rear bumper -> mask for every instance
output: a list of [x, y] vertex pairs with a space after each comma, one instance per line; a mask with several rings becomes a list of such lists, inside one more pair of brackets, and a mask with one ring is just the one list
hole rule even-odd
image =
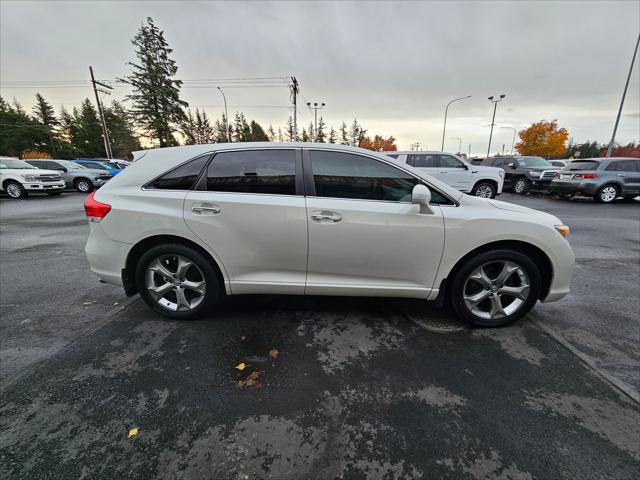
[[552, 181], [551, 179], [533, 179], [529, 178], [530, 188], [534, 189], [543, 190], [549, 189], [550, 186]]
[[577, 182], [569, 181], [555, 180], [551, 182], [550, 189], [551, 193], [577, 193], [584, 194], [590, 196], [595, 195], [598, 189], [599, 185], [595, 183], [589, 182]]
[[106, 236], [99, 223], [90, 222], [90, 233], [85, 248], [85, 252], [92, 271], [102, 280], [107, 283], [119, 286], [123, 286], [123, 280], [122, 273], [125, 267], [127, 257], [132, 245], [126, 243], [114, 241]]

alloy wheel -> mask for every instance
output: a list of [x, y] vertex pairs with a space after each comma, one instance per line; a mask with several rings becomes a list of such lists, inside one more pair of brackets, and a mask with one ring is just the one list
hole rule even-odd
[[493, 193], [493, 189], [488, 185], [480, 185], [477, 189], [475, 195], [476, 196], [482, 198], [492, 198]]
[[90, 184], [86, 181], [82, 180], [77, 183], [77, 187], [79, 191], [84, 192], [88, 192], [91, 188]]
[[603, 202], [610, 202], [614, 200], [617, 196], [617, 189], [613, 186], [605, 186], [600, 192], [600, 197]]
[[18, 184], [14, 183], [9, 183], [6, 187], [6, 191], [8, 195], [12, 198], [20, 198], [22, 195], [22, 190], [20, 186]]
[[523, 193], [526, 188], [526, 181], [522, 179], [521, 179], [517, 181], [514, 186], [514, 191], [517, 193]]
[[513, 314], [519, 310], [526, 302], [530, 293], [530, 280], [524, 269], [513, 261], [499, 260], [485, 263], [473, 270], [466, 279], [463, 290], [463, 296], [466, 307], [476, 317], [487, 320], [497, 320]]
[[181, 255], [168, 254], [157, 257], [151, 261], [146, 270], [146, 288], [151, 297], [163, 308], [173, 311], [189, 311], [198, 307], [205, 298], [206, 286], [204, 274], [193, 261]]

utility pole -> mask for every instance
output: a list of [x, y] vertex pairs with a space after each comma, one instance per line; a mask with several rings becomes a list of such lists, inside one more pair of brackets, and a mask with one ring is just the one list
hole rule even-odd
[[446, 130], [447, 115], [449, 106], [453, 103], [464, 99], [471, 98], [471, 95], [468, 95], [468, 96], [457, 98], [450, 101], [446, 106], [445, 111], [444, 122], [443, 131], [442, 142], [441, 151], [444, 151], [445, 134]]
[[218, 85], [217, 89], [219, 90], [223, 97], [225, 109], [225, 123], [227, 140], [230, 144], [232, 142], [231, 141], [229, 129], [229, 123], [227, 106], [226, 97], [224, 93], [220, 87]]
[[514, 149], [516, 132], [516, 128], [507, 126], [502, 126], [499, 128], [504, 129], [509, 129], [513, 130], [513, 136], [511, 150], [511, 155], [515, 154], [514, 153]]
[[293, 125], [294, 133], [293, 137], [294, 141], [298, 141], [297, 116], [297, 95], [299, 92], [299, 88], [298, 83], [296, 77], [292, 76], [291, 81], [290, 87], [293, 106]]
[[419, 151], [421, 146], [420, 142], [416, 142], [410, 145], [410, 150], [413, 151]]
[[606, 157], [608, 158], [611, 156], [614, 144], [618, 126], [626, 95], [633, 68], [640, 43], [640, 33], [636, 44], [631, 64], [627, 78], [622, 97], [620, 105], [616, 119], [613, 132], [612, 137], [607, 150]]
[[100, 118], [102, 128], [104, 144], [107, 157], [109, 159], [113, 158], [108, 134], [104, 113], [100, 99], [98, 95], [98, 88], [95, 86], [97, 85], [109, 90], [105, 90], [100, 90], [100, 92], [110, 95], [110, 92], [108, 91], [114, 88], [110, 86], [95, 80], [93, 69], [89, 65], [91, 80], [96, 100], [97, 107]]
[[459, 137], [451, 137], [452, 139], [460, 141], [459, 142], [459, 147], [457, 151], [457, 154], [460, 154], [461, 152], [461, 145], [462, 139]]
[[487, 158], [489, 158], [490, 154], [491, 143], [492, 137], [493, 128], [495, 124], [495, 116], [497, 107], [497, 103], [498, 103], [504, 99], [506, 95], [502, 94], [498, 97], [500, 98], [496, 100], [495, 101], [493, 96], [488, 97], [488, 100], [492, 102], [494, 104], [494, 108], [491, 126], [490, 135], [487, 153]]
[[314, 102], [312, 107], [311, 102], [307, 102], [307, 106], [310, 110], [314, 110], [314, 130], [313, 135], [314, 141], [317, 141], [317, 114], [318, 110], [320, 110], [324, 108], [325, 104], [323, 101], [320, 105], [316, 102]]
[[471, 157], [471, 144], [469, 144], [468, 147], [468, 157]]

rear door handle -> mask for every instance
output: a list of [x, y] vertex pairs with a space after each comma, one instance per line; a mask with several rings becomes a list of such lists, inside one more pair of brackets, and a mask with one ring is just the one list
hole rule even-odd
[[221, 212], [221, 208], [219, 206], [210, 204], [194, 204], [191, 209], [193, 214], [200, 215], [213, 215], [217, 214]]
[[334, 223], [338, 222], [342, 220], [342, 216], [336, 212], [324, 211], [314, 211], [311, 215], [311, 219], [317, 222], [322, 223]]

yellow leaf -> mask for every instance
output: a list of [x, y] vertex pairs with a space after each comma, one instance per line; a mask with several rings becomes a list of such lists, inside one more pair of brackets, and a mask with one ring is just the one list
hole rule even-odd
[[242, 362], [235, 366], [235, 367], [237, 370], [242, 371], [246, 368], [246, 364], [243, 362]]
[[138, 434], [139, 430], [139, 427], [135, 427], [135, 428], [130, 429], [128, 433], [128, 438], [130, 438], [134, 437]]

